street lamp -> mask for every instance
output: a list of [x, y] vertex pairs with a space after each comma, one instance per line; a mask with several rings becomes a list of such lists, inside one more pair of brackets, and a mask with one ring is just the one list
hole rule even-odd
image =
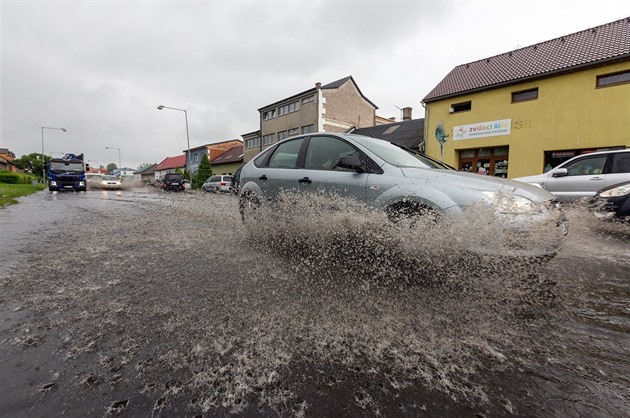
[[65, 128], [45, 127], [41, 127], [42, 147], [42, 181], [46, 181], [45, 169], [44, 150], [44, 129], [47, 129], [60, 130], [64, 132], [68, 132]]
[[111, 147], [105, 147], [105, 149], [109, 149], [118, 150], [119, 156], [119, 169], [122, 176], [121, 154], [121, 152], [119, 148]]
[[192, 174], [189, 165], [189, 161], [191, 157], [190, 154], [189, 132], [188, 125], [187, 115], [187, 111], [184, 109], [169, 107], [162, 105], [160, 105], [156, 107], [159, 110], [168, 109], [180, 111], [183, 111], [185, 116], [186, 127], [187, 143], [188, 149], [188, 153], [186, 157], [186, 167], [188, 171], [191, 183], [192, 185]]

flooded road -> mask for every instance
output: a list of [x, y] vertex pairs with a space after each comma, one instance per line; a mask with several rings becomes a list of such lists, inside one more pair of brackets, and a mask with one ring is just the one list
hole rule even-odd
[[452, 239], [465, 243], [465, 238], [430, 229], [403, 234], [377, 217], [342, 210], [324, 215], [305, 209], [299, 218], [288, 220], [271, 214], [260, 223], [241, 223], [235, 196], [194, 193], [168, 194], [146, 189], [121, 192], [41, 193], [21, 199], [22, 203], [0, 210], [0, 246], [4, 258], [0, 278], [0, 416], [223, 416], [233, 414], [256, 416], [550, 416], [624, 417], [630, 415], [630, 230], [596, 223], [578, 208], [568, 210], [572, 230], [561, 253], [545, 264], [453, 251]]

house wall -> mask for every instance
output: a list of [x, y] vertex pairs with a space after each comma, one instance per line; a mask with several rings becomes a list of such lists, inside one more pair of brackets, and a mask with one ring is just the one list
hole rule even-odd
[[234, 173], [242, 164], [241, 162], [235, 162], [233, 163], [228, 163], [216, 165], [211, 165], [213, 173], [213, 174], [218, 175], [230, 175]]
[[325, 132], [344, 132], [353, 127], [361, 128], [374, 126], [375, 122], [375, 108], [366, 100], [362, 96], [352, 81], [348, 81], [336, 89], [322, 89], [322, 95], [325, 100], [324, 129]]
[[[600, 67], [587, 69], [542, 79], [427, 103], [425, 115], [427, 144], [426, 153], [459, 169], [462, 152], [499, 147], [509, 147], [509, 163], [507, 177], [511, 178], [543, 173], [545, 163], [545, 152], [567, 150], [593, 151], [604, 148], [623, 146], [630, 146], [630, 83], [596, 88], [596, 76], [630, 69], [630, 60]], [[460, 134], [453, 129], [465, 125], [475, 125], [498, 120], [509, 120], [510, 131], [508, 135], [481, 137], [470, 139], [456, 139]], [[538, 99], [511, 104], [512, 93], [538, 87]], [[449, 108], [455, 104], [471, 100], [471, 110], [449, 114]], [[436, 136], [436, 126], [443, 124], [447, 137], [442, 150]]]

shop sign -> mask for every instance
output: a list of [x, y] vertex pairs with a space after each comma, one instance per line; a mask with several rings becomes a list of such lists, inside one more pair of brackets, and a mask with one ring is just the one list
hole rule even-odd
[[511, 119], [505, 119], [501, 120], [491, 121], [473, 124], [456, 126], [453, 129], [453, 140], [461, 140], [485, 137], [509, 135], [511, 131]]
[[575, 151], [555, 151], [557, 152], [552, 152], [552, 158], [564, 158], [571, 157], [575, 156]]

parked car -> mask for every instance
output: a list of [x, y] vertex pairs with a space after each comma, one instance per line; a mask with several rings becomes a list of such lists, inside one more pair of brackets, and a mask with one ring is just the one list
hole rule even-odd
[[630, 222], [630, 181], [628, 181], [605, 188], [597, 192], [595, 196], [591, 201], [592, 208], [594, 209], [596, 216], [606, 219], [616, 219], [628, 221]]
[[101, 177], [100, 188], [105, 189], [110, 189], [114, 190], [116, 189], [120, 189], [122, 184], [121, 180], [118, 177], [109, 175], [104, 175]]
[[205, 183], [202, 185], [202, 189], [207, 192], [231, 192], [232, 176], [230, 175], [213, 175], [207, 179]]
[[514, 178], [513, 180], [535, 185], [549, 191], [560, 201], [573, 201], [584, 198], [591, 198], [600, 190], [625, 181], [630, 181], [630, 149], [596, 152], [576, 156], [543, 174], [533, 176]]
[[[262, 152], [243, 167], [240, 176], [239, 208], [244, 220], [252, 215], [257, 206], [280, 200], [287, 190], [300, 194], [316, 192], [347, 197], [366, 204], [371, 208], [384, 211], [393, 222], [430, 215], [432, 219], [442, 219], [442, 215], [464, 216], [471, 207], [481, 208], [508, 231], [518, 232], [518, 236], [534, 235], [535, 245], [525, 249], [520, 242], [510, 251], [510, 255], [524, 255], [541, 256], [554, 254], [560, 247], [567, 232], [568, 224], [551, 194], [541, 188], [501, 178], [457, 171], [444, 163], [408, 150], [383, 140], [351, 134], [321, 133], [293, 137], [280, 142]], [[491, 245], [485, 243], [477, 250], [492, 252]], [[546, 233], [532, 233], [542, 229]]]
[[237, 195], [240, 188], [240, 174], [243, 166], [241, 165], [235, 172], [233, 176], [232, 175], [231, 188], [231, 192]]
[[174, 173], [167, 173], [164, 178], [162, 182], [164, 191], [184, 191], [185, 189], [184, 180], [181, 174]]

